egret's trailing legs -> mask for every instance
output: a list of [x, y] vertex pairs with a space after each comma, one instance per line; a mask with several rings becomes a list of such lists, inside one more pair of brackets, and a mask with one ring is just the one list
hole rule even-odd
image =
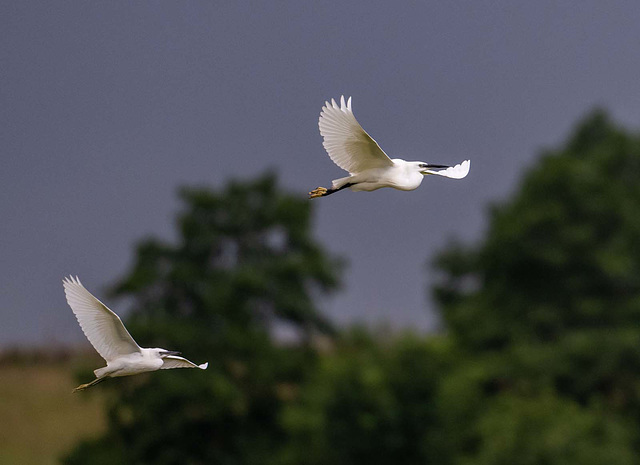
[[104, 377], [98, 378], [88, 383], [79, 385], [79, 386], [72, 390], [73, 393], [80, 391], [82, 391], [99, 383], [105, 380], [108, 377]]
[[348, 183], [338, 188], [333, 188], [333, 187], [328, 189], [324, 187], [319, 187], [308, 193], [310, 199], [330, 195], [341, 190], [352, 186], [354, 184]]

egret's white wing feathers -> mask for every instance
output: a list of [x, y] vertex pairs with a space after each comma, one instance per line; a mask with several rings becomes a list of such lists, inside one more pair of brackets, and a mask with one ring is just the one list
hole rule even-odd
[[85, 335], [98, 353], [108, 362], [122, 356], [141, 351], [140, 348], [127, 330], [118, 316], [95, 297], [83, 286], [77, 277], [70, 277], [63, 280], [64, 289], [67, 301], [78, 321]]
[[326, 101], [319, 119], [319, 127], [323, 140], [323, 145], [332, 161], [341, 168], [352, 174], [369, 169], [393, 166], [393, 162], [380, 147], [377, 143], [360, 125], [353, 114], [351, 107], [351, 96], [346, 103], [343, 95], [339, 107], [333, 98], [330, 103]]
[[455, 179], [461, 179], [467, 176], [469, 172], [470, 168], [470, 160], [466, 160], [461, 163], [443, 170], [427, 170], [424, 172], [431, 174], [442, 176]]
[[163, 357], [163, 365], [159, 368], [161, 369], [186, 368], [194, 368], [207, 369], [208, 365], [208, 362], [198, 365], [182, 357], [172, 355]]

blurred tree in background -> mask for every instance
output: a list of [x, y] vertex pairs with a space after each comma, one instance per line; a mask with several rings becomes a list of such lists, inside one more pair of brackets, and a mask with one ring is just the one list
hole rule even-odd
[[[309, 201], [280, 192], [272, 175], [247, 183], [232, 183], [222, 192], [188, 189], [181, 193], [186, 207], [180, 218], [177, 244], [151, 239], [139, 245], [134, 269], [115, 287], [115, 295], [133, 297], [133, 311], [127, 320], [132, 332], [145, 346], [179, 347], [192, 361], [210, 360], [210, 370], [155, 374], [114, 381], [108, 434], [97, 440], [80, 444], [65, 463], [333, 465], [383, 464], [482, 465], [557, 465], [636, 464], [640, 455], [640, 137], [615, 126], [604, 112], [596, 111], [580, 123], [562, 148], [546, 152], [528, 172], [512, 198], [491, 210], [487, 234], [475, 244], [452, 243], [433, 263], [441, 276], [433, 291], [447, 327], [440, 335], [385, 334], [361, 329], [336, 330], [316, 311], [315, 297], [336, 288], [340, 262], [326, 253], [311, 237]], [[298, 337], [291, 344], [275, 338], [273, 333], [285, 329]], [[315, 334], [325, 334], [326, 344], [316, 344]]]
[[464, 344], [475, 350], [501, 348], [514, 343], [556, 341], [569, 331], [580, 329], [626, 327], [640, 323], [640, 139], [616, 128], [602, 112], [596, 112], [581, 124], [563, 149], [546, 153], [526, 176], [520, 189], [510, 201], [492, 210], [488, 232], [481, 244], [468, 250], [455, 245], [439, 257], [438, 267], [446, 273], [446, 280], [435, 292], [449, 326]]
[[[311, 237], [311, 205], [307, 200], [284, 193], [279, 189], [274, 176], [268, 175], [251, 182], [232, 182], [221, 192], [199, 189], [184, 189], [180, 194], [186, 208], [178, 218], [179, 235], [175, 244], [150, 238], [139, 245], [133, 269], [115, 287], [115, 295], [133, 297], [133, 309], [126, 322], [138, 341], [149, 347], [179, 348], [189, 359], [210, 362], [208, 371], [176, 370], [114, 381], [118, 390], [110, 405], [108, 434], [99, 440], [82, 444], [66, 459], [69, 464], [129, 463], [144, 464], [245, 464], [267, 463], [283, 435], [278, 420], [280, 405], [291, 389], [315, 363], [315, 354], [308, 343], [313, 333], [329, 333], [332, 327], [316, 310], [314, 298], [337, 287], [340, 262], [328, 255]], [[273, 333], [283, 329], [299, 338], [301, 343], [294, 346], [273, 343]]]
[[440, 376], [454, 363], [456, 352], [450, 345], [448, 338], [433, 337], [425, 338], [409, 334], [386, 337], [369, 333], [360, 329], [342, 335], [331, 352], [325, 354], [315, 373], [302, 386], [297, 400], [288, 406], [283, 415], [285, 425], [290, 433], [290, 440], [284, 449], [283, 464], [332, 465], [365, 464], [442, 464], [444, 452], [441, 447], [440, 425], [435, 398]]
[[562, 149], [547, 152], [526, 175], [517, 193], [509, 201], [492, 209], [487, 236], [474, 247], [454, 243], [437, 258], [436, 265], [443, 277], [434, 290], [451, 336], [468, 356], [441, 384], [439, 405], [447, 426], [445, 434], [452, 450], [456, 450], [472, 464], [632, 463], [640, 448], [638, 430], [640, 415], [640, 136], [619, 129], [599, 110], [583, 121]]

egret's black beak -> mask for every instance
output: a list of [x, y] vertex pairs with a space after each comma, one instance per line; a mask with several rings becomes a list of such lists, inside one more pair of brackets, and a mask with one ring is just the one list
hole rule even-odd
[[181, 355], [181, 352], [177, 351], [165, 351], [164, 350], [163, 355], [169, 356], [167, 355], [172, 355], [177, 356]]
[[450, 167], [446, 165], [429, 164], [425, 164], [427, 165], [421, 166], [423, 169], [420, 173], [424, 175], [433, 174], [428, 171], [429, 170], [437, 169], [435, 170], [446, 169]]

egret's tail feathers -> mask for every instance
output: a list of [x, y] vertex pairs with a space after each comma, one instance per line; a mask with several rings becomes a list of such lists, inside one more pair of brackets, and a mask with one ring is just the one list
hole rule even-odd
[[467, 176], [469, 172], [470, 168], [470, 160], [466, 160], [461, 163], [452, 167], [449, 167], [443, 170], [426, 170], [426, 173], [436, 175], [442, 176], [454, 179], [461, 179]]
[[336, 190], [340, 189], [344, 186], [350, 182], [351, 176], [347, 176], [342, 178], [336, 179], [332, 181], [332, 189]]
[[108, 369], [108, 367], [103, 367], [95, 370], [94, 369], [94, 374], [97, 378], [101, 378], [102, 377], [107, 373]]

